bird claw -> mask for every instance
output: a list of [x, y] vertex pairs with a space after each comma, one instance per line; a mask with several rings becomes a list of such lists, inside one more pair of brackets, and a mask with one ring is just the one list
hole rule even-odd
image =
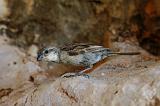
[[84, 76], [84, 77], [89, 79], [90, 77], [90, 76], [84, 73], [67, 73], [67, 75], [64, 75], [61, 77], [66, 78], [75, 77], [80, 76]]
[[62, 78], [64, 78], [75, 77], [75, 73], [67, 73], [63, 75], [62, 74]]

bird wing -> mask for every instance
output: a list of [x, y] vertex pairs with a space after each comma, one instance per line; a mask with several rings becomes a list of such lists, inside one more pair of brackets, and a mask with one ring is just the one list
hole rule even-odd
[[97, 52], [102, 51], [107, 49], [108, 48], [104, 48], [104, 47], [91, 44], [79, 43], [77, 44], [73, 44], [67, 45], [61, 48], [61, 50], [66, 51], [67, 51], [67, 53], [71, 56], [73, 56], [85, 53], [90, 52]]

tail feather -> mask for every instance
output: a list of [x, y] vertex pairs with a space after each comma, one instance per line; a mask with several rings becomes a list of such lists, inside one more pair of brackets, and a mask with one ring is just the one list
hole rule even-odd
[[138, 55], [142, 53], [138, 52], [110, 52], [109, 54], [122, 55]]

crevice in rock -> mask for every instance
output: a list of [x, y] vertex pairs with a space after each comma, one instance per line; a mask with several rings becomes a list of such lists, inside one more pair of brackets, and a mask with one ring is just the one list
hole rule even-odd
[[5, 96], [7, 96], [14, 90], [11, 88], [7, 88], [5, 89], [0, 89], [0, 99]]
[[29, 77], [29, 81], [34, 82], [34, 78], [35, 77], [31, 76]]
[[17, 102], [13, 105], [16, 106], [17, 106], [18, 103]]
[[115, 96], [119, 91], [117, 89], [114, 93]]
[[26, 106], [28, 100], [28, 96], [27, 96], [24, 103], [24, 106]]
[[31, 106], [34, 105], [32, 104], [33, 100], [33, 97], [35, 93], [37, 90], [37, 88], [35, 88], [31, 94], [31, 102], [30, 100]]
[[60, 91], [65, 95], [71, 100], [77, 103], [78, 102], [77, 98], [76, 98], [68, 93], [62, 86], [60, 89]]
[[150, 104], [150, 106], [160, 106], [160, 99], [158, 97], [154, 97], [154, 104]]

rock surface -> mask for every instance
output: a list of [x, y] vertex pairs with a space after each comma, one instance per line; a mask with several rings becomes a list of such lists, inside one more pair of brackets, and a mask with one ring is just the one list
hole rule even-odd
[[[13, 46], [11, 46], [6, 42], [10, 40], [9, 39], [1, 36], [0, 39], [1, 39], [0, 42], [0, 89], [12, 88], [12, 89], [18, 86], [24, 81], [28, 80], [30, 75], [36, 72], [41, 70], [41, 68], [33, 62], [26, 58], [26, 56], [24, 52], [20, 51], [17, 47]], [[5, 40], [8, 39], [7, 41]]]
[[19, 88], [11, 93], [9, 95], [7, 98], [1, 98], [1, 106], [14, 106], [12, 105], [21, 106], [23, 105], [28, 106], [62, 106], [80, 106], [78, 105], [85, 106], [119, 106], [149, 106], [147, 105], [155, 106], [159, 106], [160, 104], [160, 69], [159, 62], [154, 65], [145, 69], [140, 70], [141, 72], [126, 77], [126, 76], [119, 74], [121, 73], [116, 73], [117, 75], [107, 78], [108, 79], [92, 77], [88, 79], [80, 76], [81, 77], [69, 78], [70, 79], [62, 78], [58, 78], [56, 81], [52, 82], [45, 83], [38, 86], [33, 86], [35, 85], [29, 86], [25, 85], [21, 88]]
[[0, 50], [0, 74], [0, 106], [160, 106], [160, 61], [156, 58], [150, 55], [136, 46], [131, 43], [127, 42], [120, 43], [114, 43], [115, 47], [119, 47], [121, 51], [136, 51], [138, 50], [142, 52], [142, 54], [137, 56], [123, 56], [111, 57], [103, 64], [96, 68], [93, 72], [89, 74], [91, 78], [86, 78], [82, 76], [74, 77], [71, 78], [55, 77], [54, 80], [50, 80], [49, 74], [49, 70], [44, 71], [39, 67], [35, 61], [35, 58], [30, 58], [23, 52], [16, 47], [8, 45], [8, 43], [1, 43]]

